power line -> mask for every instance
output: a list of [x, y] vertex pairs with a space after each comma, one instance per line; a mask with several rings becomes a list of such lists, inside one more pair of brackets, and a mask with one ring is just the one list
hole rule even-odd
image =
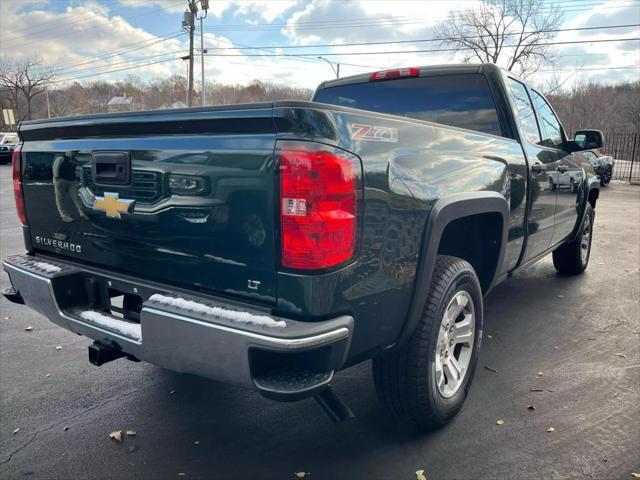
[[135, 63], [135, 62], [147, 60], [152, 58], [156, 58], [165, 56], [170, 55], [174, 55], [179, 53], [183, 53], [183, 50], [178, 50], [142, 57], [138, 57], [136, 58], [123, 60], [109, 64], [100, 66], [84, 68], [76, 69], [66, 72], [62, 75], [75, 75], [79, 73], [87, 72], [107, 68], [111, 68], [118, 65]]
[[[78, 32], [73, 31], [68, 31], [70, 26], [86, 21], [86, 16], [79, 15], [79, 19], [68, 21], [64, 18], [58, 19], [58, 22], [62, 22], [62, 24], [66, 33], [54, 36], [56, 39], [61, 38], [65, 38]], [[27, 32], [23, 32], [24, 34], [28, 34], [30, 38], [39, 36], [39, 34], [46, 33], [56, 28], [60, 29], [60, 26], [38, 31], [31, 31], [31, 29]], [[147, 12], [143, 12], [139, 14], [129, 16], [126, 20], [127, 24], [133, 28], [135, 28], [130, 24], [129, 20], [140, 17], [144, 15], [151, 15]], [[23, 49], [26, 45], [29, 45], [43, 41], [40, 39], [36, 39], [31, 41], [25, 42], [15, 46]], [[102, 27], [102, 24], [82, 30], [84, 32], [95, 30], [97, 28]], [[9, 40], [9, 43], [14, 42], [20, 38]], [[111, 21], [113, 17], [108, 16], [107, 19]], [[173, 0], [177, 3], [183, 0]], [[152, 12], [151, 14], [160, 12]]]
[[[346, 44], [328, 44], [301, 46], [249, 46], [219, 47], [208, 47], [207, 50], [233, 50], [256, 49], [268, 51], [275, 48], [314, 48], [356, 46], [396, 44], [441, 41], [449, 39], [444, 38], [435, 38], [433, 39], [424, 39], [380, 42], [366, 42]], [[180, 31], [167, 34], [162, 38], [156, 38], [134, 43], [130, 47], [144, 43], [150, 44], [132, 48], [128, 48], [94, 59], [67, 65], [63, 67], [54, 68], [56, 73], [71, 69], [76, 70], [76, 67], [93, 63], [96, 61], [103, 61], [120, 55], [147, 48], [177, 37], [185, 32]], [[586, 27], [548, 30], [551, 32], [578, 31], [589, 30], [594, 30], [618, 28], [627, 28], [640, 26], [640, 24], [626, 24], [624, 25]], [[131, 59], [95, 68], [113, 67], [111, 66], [138, 60], [136, 59]], [[177, 51], [154, 55], [155, 56], [145, 58], [153, 58], [169, 54], [180, 53]], [[365, 68], [379, 68], [366, 65], [357, 65], [351, 64], [349, 65]], [[309, 57], [301, 57], [308, 58], [316, 63], [316, 59]], [[80, 71], [88, 71], [93, 68], [87, 69], [80, 69]], [[64, 74], [77, 73], [73, 71]], [[229, 42], [235, 45], [240, 45], [233, 42]]]
[[[9, 40], [19, 37], [22, 33], [39, 33], [49, 31], [55, 28], [60, 28], [60, 18], [49, 20], [44, 22], [33, 24], [29, 23], [28, 29], [20, 30], [9, 35]], [[79, 22], [84, 20], [82, 19], [75, 19], [77, 20], [65, 23], [65, 27]], [[39, 27], [47, 25], [51, 25], [56, 24], [55, 27], [39, 30], [38, 31]], [[108, 7], [111, 5], [115, 5], [119, 1], [115, 0], [110, 3], [103, 5]], [[121, 7], [109, 12], [111, 13], [122, 10], [127, 7]], [[28, 15], [35, 11], [30, 11], [23, 14], [24, 15]], [[5, 36], [4, 40], [7, 40], [6, 34], [4, 35], [0, 32], [0, 36]], [[61, 11], [60, 15], [64, 14]], [[35, 12], [39, 12], [36, 9]]]
[[[177, 38], [185, 33], [182, 31], [178, 31], [163, 36], [134, 43], [127, 46], [125, 48], [106, 55], [75, 63], [67, 64], [62, 63], [57, 65], [63, 65], [56, 67], [56, 64], [46, 67], [51, 68], [57, 73], [61, 71], [88, 64], [98, 61], [102, 61], [117, 56], [148, 48], [172, 39]], [[145, 45], [132, 48], [134, 45], [138, 45], [144, 43], [149, 43], [149, 45]]]
[[[357, 43], [329, 44], [299, 45], [294, 45], [286, 46], [282, 45], [268, 46], [244, 47], [239, 48], [229, 47], [209, 47], [208, 50], [259, 49], [300, 49], [317, 48], [336, 47], [359, 46], [375, 45], [402, 44], [433, 42], [454, 40], [458, 37], [445, 37], [443, 38], [387, 41], [375, 42], [361, 42]], [[540, 33], [554, 33], [576, 31], [587, 31], [604, 29], [623, 28], [640, 27], [640, 24], [626, 24], [622, 25], [602, 26], [551, 29], [540, 31]], [[469, 39], [490, 38], [490, 35], [473, 36], [465, 37], [463, 39]], [[520, 35], [519, 31], [518, 33], [506, 33], [500, 36], [507, 36]], [[536, 33], [538, 32], [524, 32], [524, 34]]]
[[[352, 28], [379, 26], [397, 26], [417, 24], [437, 23], [443, 21], [448, 20], [449, 16], [436, 18], [430, 17], [422, 17], [429, 20], [421, 20], [413, 16], [401, 16], [395, 17], [391, 17], [364, 18], [362, 19], [321, 21], [289, 23], [235, 24], [218, 25], [206, 28], [218, 31], [251, 30], [279, 30], [285, 28], [296, 28], [312, 30]], [[588, 8], [568, 8], [569, 6], [557, 9], [552, 7], [541, 11], [544, 12], [551, 12], [557, 10], [561, 13], [570, 13], [591, 10], [593, 6], [603, 5], [601, 2], [579, 5], [579, 7], [590, 7]], [[599, 11], [632, 7], [638, 5], [637, 0], [630, 1], [632, 2], [619, 5], [608, 5], [600, 8]], [[451, 10], [449, 13], [455, 17], [457, 13], [461, 13], [466, 10]]]
[[99, 73], [81, 76], [71, 78], [59, 79], [49, 83], [60, 83], [65, 82], [98, 76], [123, 71], [135, 69], [167, 62], [179, 60], [182, 58], [177, 57], [176, 58], [166, 59], [133, 66]]
[[611, 67], [596, 67], [576, 68], [556, 69], [542, 70], [538, 70], [539, 73], [566, 72], [581, 71], [587, 71], [610, 70], [615, 70], [636, 69], [640, 69], [640, 65], [625, 65], [627, 66]]
[[[452, 52], [474, 50], [470, 48], [446, 48], [444, 49], [433, 49], [413, 50], [358, 52], [317, 52], [312, 55], [332, 56], [369, 55], [404, 54], [419, 53]], [[631, 41], [635, 41], [640, 40], [640, 36], [633, 38], [599, 39], [584, 40], [582, 41], [566, 41], [540, 43], [536, 46], [579, 44], [592, 43], [601, 43]], [[284, 53], [280, 54], [207, 54], [207, 56], [220, 57], [260, 57], [281, 56], [292, 57], [290, 56], [303, 57], [308, 57], [312, 54], [288, 54]], [[511, 45], [506, 45], [502, 48], [514, 48], [517, 46]]]

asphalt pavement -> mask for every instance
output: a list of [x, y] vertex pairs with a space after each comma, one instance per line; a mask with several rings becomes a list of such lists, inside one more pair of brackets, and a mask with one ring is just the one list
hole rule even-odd
[[[262, 398], [258, 393], [121, 359], [98, 368], [87, 361], [89, 340], [66, 331], [26, 308], [0, 299], [0, 479], [145, 478], [339, 479], [416, 479], [416, 470], [424, 470], [427, 479], [566, 479], [571, 478], [632, 479], [632, 472], [640, 472], [640, 188], [618, 183], [602, 190], [597, 209], [591, 264], [584, 275], [569, 278], [556, 275], [550, 257], [501, 284], [485, 300], [485, 333], [478, 371], [464, 408], [453, 423], [435, 432], [420, 433], [389, 420], [376, 400], [368, 362], [339, 373], [333, 386], [357, 415], [355, 421], [334, 425], [312, 399], [286, 405]], [[0, 166], [0, 256], [23, 252], [22, 238], [13, 203], [10, 166]], [[123, 430], [122, 443], [109, 439], [110, 432]], [[5, 272], [0, 274], [0, 288], [9, 286]], [[135, 431], [135, 436], [125, 436], [127, 430]]]

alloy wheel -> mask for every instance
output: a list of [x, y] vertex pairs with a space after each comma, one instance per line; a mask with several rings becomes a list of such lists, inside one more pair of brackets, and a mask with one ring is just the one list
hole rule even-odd
[[444, 398], [450, 398], [459, 390], [467, 374], [471, 360], [475, 335], [475, 310], [472, 297], [468, 292], [461, 290], [456, 293], [450, 301], [445, 310], [438, 334], [434, 367], [435, 382], [439, 392]]

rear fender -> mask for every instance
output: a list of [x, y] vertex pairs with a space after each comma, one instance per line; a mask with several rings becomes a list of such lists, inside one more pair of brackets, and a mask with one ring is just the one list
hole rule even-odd
[[508, 202], [500, 193], [483, 191], [471, 193], [455, 194], [439, 200], [434, 205], [425, 226], [423, 234], [421, 253], [418, 265], [411, 304], [404, 326], [397, 341], [392, 347], [396, 347], [405, 343], [411, 335], [419, 322], [428, 293], [442, 235], [449, 223], [455, 220], [473, 215], [488, 213], [499, 213], [502, 218], [501, 244], [495, 273], [487, 292], [496, 284], [504, 256], [508, 230], [509, 208]]
[[[580, 229], [583, 223], [586, 210], [586, 206], [589, 202], [589, 200], [593, 195], [594, 203], [599, 197], [600, 185], [600, 181], [596, 176], [587, 178], [587, 187], [586, 194], [582, 200], [581, 204], [578, 207], [578, 221], [577, 221], [573, 231], [566, 241], [571, 242], [579, 235]], [[595, 215], [595, 205], [593, 208]]]

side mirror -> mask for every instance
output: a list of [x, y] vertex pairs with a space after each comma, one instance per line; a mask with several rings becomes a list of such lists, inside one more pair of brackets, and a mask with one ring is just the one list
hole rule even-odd
[[604, 141], [604, 136], [602, 131], [596, 130], [579, 130], [575, 132], [574, 141], [578, 147], [582, 150], [591, 149], [599, 149], [603, 147]]

